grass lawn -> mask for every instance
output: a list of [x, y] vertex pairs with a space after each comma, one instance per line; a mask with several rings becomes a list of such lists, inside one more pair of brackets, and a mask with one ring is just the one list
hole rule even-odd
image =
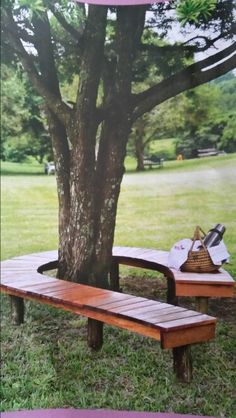
[[[2, 410], [10, 410], [55, 407], [104, 408], [133, 410], [164, 411], [220, 416], [230, 418], [235, 417], [236, 405], [235, 398], [236, 340], [235, 299], [211, 300], [210, 312], [219, 318], [216, 339], [209, 343], [193, 346], [194, 378], [190, 385], [178, 384], [173, 376], [171, 351], [162, 351], [156, 341], [107, 326], [105, 327], [104, 344], [101, 351], [94, 353], [86, 348], [86, 320], [52, 308], [27, 302], [26, 323], [19, 327], [9, 325], [10, 309], [8, 298], [3, 295], [1, 308], [2, 312]], [[236, 155], [230, 155], [197, 160], [166, 162], [163, 169], [146, 170], [143, 174], [133, 171], [133, 161], [127, 160], [127, 171], [122, 186], [117, 218], [115, 244], [164, 249], [168, 249], [179, 239], [192, 235], [195, 225], [200, 224], [205, 231], [218, 222], [226, 225], [225, 243], [232, 255], [228, 270], [236, 278], [236, 224], [235, 220], [236, 182]], [[57, 247], [57, 205], [55, 176], [42, 175], [43, 169], [37, 166], [2, 163], [2, 259], [22, 254], [53, 249]], [[165, 280], [153, 273], [123, 268], [122, 273], [124, 290], [163, 300], [166, 286]], [[193, 300], [188, 300], [187, 305], [191, 306]]]

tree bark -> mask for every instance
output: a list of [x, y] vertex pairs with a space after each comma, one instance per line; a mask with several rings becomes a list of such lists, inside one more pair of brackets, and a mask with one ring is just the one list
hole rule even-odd
[[136, 172], [137, 171], [144, 171], [144, 151], [145, 147], [144, 138], [145, 133], [144, 130], [144, 122], [140, 120], [137, 128], [135, 132], [135, 137], [134, 141], [135, 147], [135, 154], [137, 162]]

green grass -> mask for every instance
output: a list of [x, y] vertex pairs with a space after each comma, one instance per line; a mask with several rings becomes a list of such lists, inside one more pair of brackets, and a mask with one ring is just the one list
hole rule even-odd
[[169, 139], [165, 139], [153, 141], [150, 144], [150, 154], [154, 154], [158, 155], [167, 159], [175, 159], [176, 157], [175, 144], [175, 139], [173, 138], [167, 138]]
[[31, 175], [38, 175], [43, 173], [44, 172], [44, 168], [42, 164], [32, 162], [30, 163], [21, 163], [21, 164], [10, 162], [1, 162], [1, 174], [4, 175]]
[[[236, 327], [233, 311], [235, 304], [229, 300], [221, 301], [219, 307], [213, 299], [211, 309], [219, 317], [216, 340], [193, 347], [194, 377], [192, 384], [183, 385], [176, 382], [172, 370], [171, 351], [161, 351], [159, 344], [153, 340], [106, 326], [102, 351], [95, 353], [86, 348], [86, 321], [74, 315], [27, 301], [26, 322], [20, 328], [9, 325], [10, 308], [6, 295], [2, 299], [2, 410], [57, 407], [98, 408], [156, 411], [173, 411], [177, 413], [187, 413], [218, 416], [232, 418], [236, 409], [235, 400], [235, 387]], [[167, 163], [163, 169], [147, 170], [143, 173], [126, 173], [122, 186], [117, 218], [115, 241], [116, 245], [126, 245], [165, 249], [169, 249], [176, 240], [191, 235], [197, 223], [206, 230], [219, 221], [226, 225], [225, 243], [232, 254], [231, 263], [227, 268], [235, 277], [236, 273], [235, 245], [236, 239], [235, 207], [236, 195], [236, 155], [179, 162], [175, 161]], [[5, 164], [2, 168], [6, 175], [2, 175], [2, 258], [57, 248], [57, 202], [55, 176], [39, 175], [37, 167]], [[138, 280], [144, 271], [123, 269], [123, 275], [135, 273]], [[153, 274], [148, 274], [149, 280], [153, 279]]]

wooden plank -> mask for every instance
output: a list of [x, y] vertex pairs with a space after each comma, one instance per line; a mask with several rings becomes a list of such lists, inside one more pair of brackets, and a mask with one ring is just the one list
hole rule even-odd
[[233, 286], [214, 284], [208, 285], [210, 284], [200, 284], [202, 283], [196, 284], [176, 283], [176, 296], [194, 296], [196, 297], [200, 296], [207, 297], [233, 297], [234, 295], [234, 286]]
[[[56, 285], [54, 290], [53, 287], [48, 288], [46, 287], [42, 289], [43, 293], [46, 294], [50, 295], [52, 291], [53, 294], [57, 293], [56, 294], [58, 295], [66, 291], [71, 292], [77, 288], [77, 286], [75, 283], [69, 282], [63, 283], [65, 282], [61, 283], [60, 282], [57, 286]], [[71, 283], [71, 285], [67, 285], [67, 283]]]
[[191, 273], [178, 271], [174, 271], [174, 275], [176, 282], [180, 282], [193, 283], [199, 282], [207, 284], [218, 283], [228, 284], [231, 285], [235, 282], [234, 281], [230, 275], [229, 273], [222, 269], [221, 269], [216, 273]]
[[68, 292], [76, 289], [76, 285], [71, 283], [71, 284], [67, 282], [60, 283], [60, 279], [56, 281], [52, 281], [37, 283], [34, 284], [30, 283], [24, 286], [23, 289], [26, 290], [39, 293], [46, 294], [59, 294], [66, 291]]
[[[79, 307], [72, 304], [67, 304], [59, 300], [43, 299], [39, 296], [35, 294], [35, 295], [28, 294], [23, 296], [25, 299], [34, 301], [45, 304], [68, 311], [106, 323], [112, 325], [135, 332], [139, 334], [159, 340], [161, 335], [160, 330], [156, 327], [149, 326], [137, 323], [133, 321], [123, 318], [119, 318], [115, 316], [110, 315], [105, 312], [100, 312], [88, 308], [83, 306]], [[22, 292], [20, 291], [14, 290], [4, 289], [5, 293], [13, 295], [22, 297]]]
[[[167, 306], [169, 307], [161, 306], [164, 304], [160, 304], [160, 305], [155, 307], [155, 309], [147, 309], [143, 308], [143, 310], [137, 311], [135, 309], [134, 314], [137, 315], [141, 314], [145, 315], [145, 319], [146, 321], [147, 317], [153, 322], [151, 323], [155, 323], [155, 318], [160, 316], [165, 315], [172, 313], [175, 314], [179, 312], [186, 311], [186, 309], [185, 308], [177, 307], [177, 309], [172, 309], [176, 307], [170, 307], [170, 305]], [[128, 312], [126, 310], [125, 314], [130, 315], [132, 311]]]
[[180, 319], [164, 322], [156, 323], [156, 325], [161, 327], [161, 329], [165, 329], [165, 331], [173, 330], [177, 329], [181, 329], [192, 326], [192, 327], [197, 326], [195, 327], [205, 324], [211, 323], [215, 321], [216, 321], [216, 319], [207, 315], [201, 314], [199, 312], [199, 315], [190, 317], [188, 318]]
[[72, 289], [71, 291], [59, 292], [55, 291], [42, 293], [42, 295], [46, 295], [51, 298], [63, 301], [70, 303], [82, 305], [87, 305], [91, 303], [96, 303], [100, 300], [102, 300], [107, 297], [107, 293], [102, 289], [100, 289], [100, 292], [92, 293], [94, 292], [88, 292], [86, 293], [76, 289], [74, 290]]
[[16, 272], [7, 271], [1, 274], [1, 282], [2, 284], [7, 283], [5, 284], [12, 282], [12, 283], [16, 282], [16, 283], [21, 280], [25, 280], [26, 277], [28, 277], [28, 273], [24, 272], [20, 272], [16, 274]]
[[[123, 300], [120, 300], [111, 302], [104, 305], [103, 306], [104, 309], [110, 309], [108, 310], [118, 307], [126, 306], [127, 304], [127, 299]], [[131, 305], [136, 303], [137, 302], [143, 301], [144, 298], [142, 297], [137, 297], [133, 295], [130, 295], [130, 297], [129, 304]]]
[[[160, 311], [155, 314], [147, 312], [143, 313], [144, 312], [134, 313], [136, 312], [130, 313], [130, 311], [127, 315], [127, 312], [117, 313], [118, 316], [121, 316], [127, 318], [125, 319], [131, 318], [136, 321], [140, 322], [154, 325], [159, 327], [161, 325], [160, 324], [168, 322], [168, 324], [175, 321], [180, 320], [185, 317], [189, 322], [189, 319], [195, 316], [200, 318], [201, 314], [199, 312], [195, 312], [191, 314], [187, 312], [180, 312], [172, 314], [170, 313], [165, 314], [165, 313]], [[171, 328], [170, 324], [168, 328]]]
[[[158, 308], [156, 307], [159, 305], [161, 305], [161, 302], [158, 302], [154, 301], [154, 303], [148, 303], [144, 301], [140, 302], [137, 302], [133, 301], [133, 303], [125, 304], [127, 305], [106, 308], [107, 309], [112, 312], [124, 312], [129, 311], [136, 312], [143, 311], [141, 312], [148, 311]], [[152, 302], [151, 300], [148, 302]]]
[[163, 314], [163, 315], [156, 318], [155, 317], [151, 318], [150, 317], [150, 321], [154, 321], [158, 324], [171, 321], [187, 318], [192, 318], [195, 316], [199, 316], [200, 314], [199, 312], [191, 311], [185, 310], [187, 311], [182, 311], [173, 313]]
[[[119, 263], [139, 268], [143, 268], [162, 272], [165, 276], [173, 279], [176, 285], [175, 294], [176, 297], [181, 296], [189, 296], [222, 297], [232, 297], [234, 293], [235, 282], [228, 272], [221, 268], [218, 273], [189, 273], [167, 268], [167, 262], [168, 252], [163, 251], [126, 247], [113, 247], [113, 255]], [[221, 287], [217, 287], [218, 284]]]
[[[143, 324], [123, 317], [114, 316], [109, 313], [98, 310], [94, 310], [85, 306], [74, 306], [72, 303], [68, 304], [64, 301], [48, 299], [47, 298], [43, 299], [36, 294], [34, 295], [26, 294], [25, 299], [34, 300], [43, 303], [79, 314], [113, 325], [139, 333], [146, 336], [154, 338], [158, 340], [163, 340], [162, 344], [163, 348], [169, 348], [191, 343], [191, 337], [194, 342], [201, 341], [201, 334], [204, 340], [215, 337], [211, 327], [214, 325], [214, 318], [211, 319], [208, 329], [212, 331], [207, 332], [207, 336], [196, 331], [196, 324], [188, 324], [185, 329], [178, 329], [177, 334], [165, 329], [162, 329], [158, 326], [147, 323]], [[22, 291], [12, 290], [10, 294], [22, 297]], [[176, 336], [178, 334], [180, 336], [181, 344]], [[9, 293], [8, 289], [4, 289], [5, 293]], [[166, 333], [170, 336], [166, 339]]]
[[[163, 303], [161, 303], [161, 302], [154, 305], [147, 304], [147, 305], [136, 310], [137, 309], [130, 309], [128, 306], [127, 309], [122, 311], [123, 313], [127, 315], [131, 315], [133, 314], [135, 315], [139, 313], [143, 313], [147, 312], [147, 314], [154, 315], [154, 312], [161, 312], [167, 308], [170, 309], [170, 305]], [[149, 309], [147, 308], [149, 305]]]
[[47, 284], [51, 283], [51, 280], [45, 281], [42, 283], [39, 278], [35, 278], [30, 280], [32, 281], [30, 283], [26, 280], [28, 279], [22, 280], [18, 281], [20, 282], [8, 283], [3, 283], [2, 282], [1, 287], [15, 288], [18, 289], [25, 290], [30, 287], [31, 287], [36, 284], [40, 285], [42, 284], [49, 283]]
[[201, 326], [191, 328], [191, 327], [185, 329], [181, 329], [181, 333], [179, 330], [172, 330], [168, 332], [161, 333], [161, 346], [163, 349], [167, 349], [189, 344], [198, 343], [211, 340], [215, 337], [215, 323], [211, 323], [209, 324], [205, 324]]
[[56, 260], [58, 259], [58, 251], [56, 250], [53, 250], [49, 251], [35, 253], [31, 253], [27, 255], [17, 256], [11, 259], [17, 259], [23, 257], [28, 257], [43, 258], [45, 261], [45, 259], [49, 261]]
[[108, 291], [107, 297], [102, 301], [98, 301], [98, 302], [93, 304], [94, 307], [96, 307], [96, 306], [101, 308], [102, 306], [112, 302], [123, 301], [133, 300], [134, 296], [126, 294], [115, 292]]

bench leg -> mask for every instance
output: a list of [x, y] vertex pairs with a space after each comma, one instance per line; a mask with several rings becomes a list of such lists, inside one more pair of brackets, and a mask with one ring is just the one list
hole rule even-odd
[[23, 323], [24, 321], [24, 302], [23, 298], [15, 296], [10, 296], [11, 304], [11, 311], [12, 323], [15, 325], [19, 325]]
[[99, 350], [102, 346], [103, 342], [103, 322], [93, 319], [89, 318], [88, 319], [87, 338], [88, 346], [93, 349], [95, 350]]
[[190, 345], [184, 345], [186, 346], [182, 346], [173, 348], [173, 349], [174, 371], [178, 380], [184, 383], [188, 383], [191, 382], [192, 378], [192, 366], [191, 349]]
[[111, 290], [116, 291], [120, 291], [119, 278], [119, 263], [116, 261], [112, 261], [110, 273], [110, 286]]
[[167, 303], [178, 306], [178, 297], [176, 296], [175, 287], [175, 283], [173, 279], [169, 277], [167, 277]]
[[206, 297], [196, 297], [196, 310], [199, 312], [204, 313], [202, 314], [207, 314], [208, 312], [208, 298]]

